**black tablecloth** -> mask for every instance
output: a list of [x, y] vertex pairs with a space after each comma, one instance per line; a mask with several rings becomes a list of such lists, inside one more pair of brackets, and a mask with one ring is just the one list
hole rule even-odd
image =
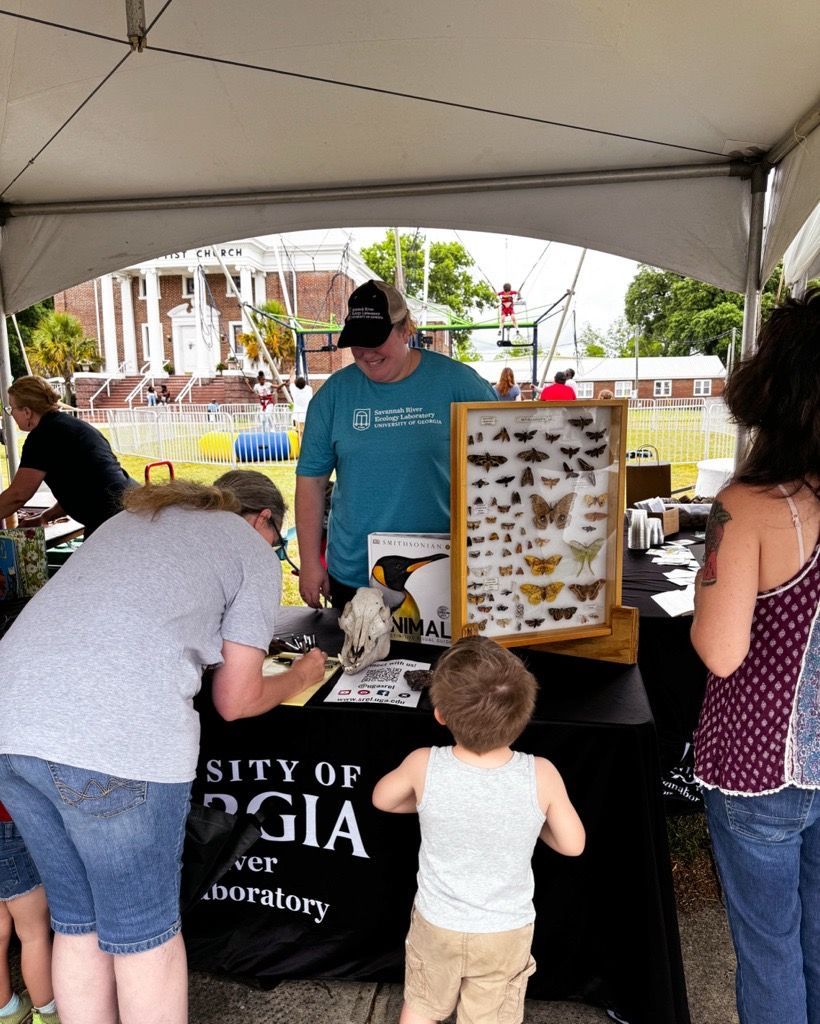
[[[676, 588], [663, 575], [673, 567], [656, 565], [648, 555], [631, 552], [625, 545], [623, 571], [623, 604], [638, 608], [640, 615], [638, 663], [657, 727], [662, 771], [669, 772], [687, 758], [687, 747], [691, 742], [705, 691], [706, 669], [695, 652], [690, 640], [691, 615], [671, 617], [652, 599], [652, 595]], [[702, 563], [703, 542], [691, 546], [694, 555]], [[693, 534], [682, 533], [670, 539], [694, 538]]]
[[[417, 709], [323, 704], [321, 690], [306, 708], [281, 707], [262, 717], [226, 724], [213, 711], [205, 691], [200, 701], [203, 728], [196, 796], [228, 805], [274, 812], [267, 831], [239, 870], [234, 868], [186, 918], [185, 931], [191, 966], [254, 978], [264, 984], [283, 978], [402, 980], [403, 944], [414, 892], [419, 838], [417, 816], [381, 814], [369, 802], [374, 783], [416, 746], [450, 743], [449, 732], [436, 724], [428, 706]], [[576, 999], [620, 1008], [634, 1024], [688, 1024], [688, 1015], [661, 799], [654, 728], [638, 669], [528, 651], [523, 655], [542, 685], [535, 717], [516, 747], [550, 757], [558, 766], [587, 829], [587, 849], [579, 859], [561, 857], [539, 842], [534, 859], [537, 914], [534, 951], [539, 966], [528, 991], [533, 998]], [[327, 630], [334, 617], [291, 609], [287, 629], [316, 633], [319, 645], [336, 650], [338, 635]], [[427, 660], [439, 649], [397, 643], [393, 655]]]

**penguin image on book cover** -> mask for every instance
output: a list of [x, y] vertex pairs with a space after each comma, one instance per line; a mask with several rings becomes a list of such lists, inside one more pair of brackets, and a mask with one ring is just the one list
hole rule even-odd
[[445, 534], [381, 534], [369, 534], [369, 585], [380, 592], [391, 614], [393, 640], [448, 646], [451, 640], [450, 625], [450, 537]]

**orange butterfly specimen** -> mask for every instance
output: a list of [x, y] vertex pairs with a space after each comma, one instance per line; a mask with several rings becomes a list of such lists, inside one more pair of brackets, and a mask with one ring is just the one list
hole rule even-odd
[[506, 457], [498, 455], [491, 455], [489, 452], [482, 455], [472, 454], [467, 455], [467, 459], [471, 464], [482, 467], [487, 473], [491, 469], [502, 465], [508, 461]]
[[520, 486], [524, 486], [533, 485], [534, 479], [532, 470], [528, 465], [522, 473], [520, 481]]
[[548, 488], [552, 488], [559, 482], [559, 478], [548, 478], [542, 476], [540, 479], [542, 484]]
[[520, 584], [520, 588], [522, 592], [527, 598], [529, 603], [533, 605], [537, 605], [543, 602], [553, 602], [564, 587], [564, 582], [553, 582], [543, 586], [535, 584]]
[[506, 566], [499, 566], [499, 576], [508, 576], [512, 575], [512, 571], [513, 567], [511, 564]]
[[597, 512], [589, 512], [584, 514], [584, 518], [589, 521], [594, 522], [607, 518], [607, 513]]
[[526, 555], [525, 560], [534, 575], [551, 575], [555, 570], [562, 559], [562, 555], [553, 555], [545, 559], [536, 556]]
[[549, 524], [553, 523], [561, 530], [569, 524], [571, 517], [570, 513], [576, 497], [575, 492], [566, 495], [553, 504], [549, 503], [542, 496], [535, 494], [530, 495], [531, 502], [534, 515], [534, 524], [537, 529], [546, 529]]
[[590, 583], [582, 584], [570, 584], [569, 588], [575, 595], [579, 599], [583, 601], [590, 601], [595, 599], [606, 582], [603, 578]]
[[589, 506], [595, 506], [604, 507], [607, 502], [607, 494], [593, 495], [588, 494], [584, 496], [585, 505]]
[[548, 609], [549, 614], [554, 620], [559, 621], [564, 618], [568, 620], [573, 617], [577, 610], [577, 606], [569, 606], [571, 607], [553, 608]]

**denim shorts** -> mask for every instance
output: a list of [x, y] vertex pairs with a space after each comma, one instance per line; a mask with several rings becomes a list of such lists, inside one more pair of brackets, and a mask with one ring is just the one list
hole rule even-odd
[[106, 773], [19, 755], [0, 754], [0, 798], [17, 824], [45, 886], [54, 932], [70, 935], [96, 933], [100, 949], [113, 955], [140, 952], [160, 946], [180, 931], [179, 896], [182, 852], [190, 795], [190, 783], [158, 783], [119, 778]]
[[42, 884], [39, 875], [21, 835], [13, 822], [0, 822], [0, 902], [5, 902], [29, 893]]

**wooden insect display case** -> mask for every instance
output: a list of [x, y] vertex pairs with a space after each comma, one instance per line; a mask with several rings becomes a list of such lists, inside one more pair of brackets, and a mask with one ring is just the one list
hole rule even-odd
[[621, 599], [626, 422], [626, 402], [613, 400], [565, 403], [526, 402], [462, 403], [453, 405], [451, 455], [452, 639], [479, 632], [505, 646], [542, 644], [610, 635]]

